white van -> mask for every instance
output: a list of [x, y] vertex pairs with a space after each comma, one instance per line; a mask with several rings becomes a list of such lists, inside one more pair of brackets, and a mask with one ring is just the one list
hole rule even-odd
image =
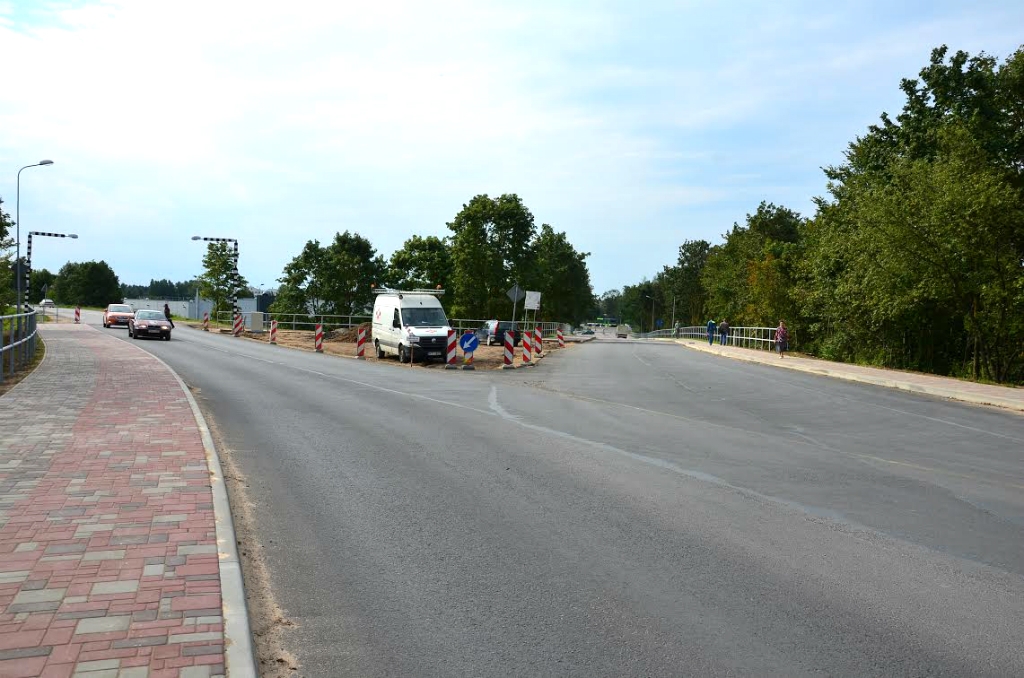
[[438, 297], [444, 294], [443, 290], [418, 289], [407, 291], [388, 289], [379, 289], [375, 298], [372, 322], [372, 337], [377, 358], [381, 359], [388, 355], [397, 355], [400, 361], [440, 359], [444, 361], [446, 357], [449, 326], [445, 313]]

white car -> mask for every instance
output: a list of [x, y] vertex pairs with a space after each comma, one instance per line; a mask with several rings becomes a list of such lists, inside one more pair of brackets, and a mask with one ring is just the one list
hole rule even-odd
[[55, 302], [51, 299], [43, 299], [39, 305], [40, 307], [51, 308], [55, 307]]

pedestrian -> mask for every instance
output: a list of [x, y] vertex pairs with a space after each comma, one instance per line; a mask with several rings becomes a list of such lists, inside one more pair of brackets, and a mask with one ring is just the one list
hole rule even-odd
[[780, 355], [780, 358], [784, 358], [784, 353], [788, 348], [788, 332], [784, 320], [780, 320], [779, 326], [776, 328], [775, 339], [776, 347]]
[[175, 327], [172, 318], [172, 313], [169, 305], [165, 302], [163, 311], [166, 318], [171, 325], [172, 329]]
[[728, 343], [730, 325], [724, 318], [718, 326], [720, 337], [720, 344], [724, 346]]
[[709, 345], [713, 345], [715, 335], [716, 331], [716, 322], [712, 319], [707, 322], [707, 334]]

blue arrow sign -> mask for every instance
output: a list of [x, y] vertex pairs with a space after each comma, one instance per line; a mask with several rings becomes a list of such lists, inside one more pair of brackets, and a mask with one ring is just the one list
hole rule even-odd
[[464, 353], [473, 353], [479, 344], [479, 338], [473, 333], [468, 333], [461, 336], [459, 340], [459, 345]]

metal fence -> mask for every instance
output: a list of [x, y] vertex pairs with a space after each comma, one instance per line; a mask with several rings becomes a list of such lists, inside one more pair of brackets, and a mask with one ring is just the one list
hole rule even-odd
[[[731, 327], [727, 336], [726, 345], [767, 350], [775, 350], [775, 327], [740, 327]], [[707, 326], [689, 326], [676, 329], [667, 329], [643, 334], [633, 333], [637, 338], [686, 338], [707, 340]], [[714, 336], [714, 343], [720, 343], [721, 336], [716, 328]]]
[[12, 376], [18, 369], [22, 369], [28, 365], [35, 355], [37, 335], [37, 317], [35, 311], [24, 313], [0, 316], [1, 339], [3, 345], [0, 349], [0, 384], [5, 379], [5, 372]]
[[[295, 330], [314, 331], [317, 324], [322, 325], [325, 332], [357, 326], [372, 321], [372, 316], [356, 315], [318, 315], [270, 313], [255, 314], [243, 313], [246, 328], [255, 332], [264, 332], [269, 331], [271, 320], [278, 320], [278, 330]], [[467, 331], [475, 331], [484, 325], [486, 320], [451, 318], [448, 324], [460, 335]], [[540, 327], [544, 337], [554, 337], [560, 327], [566, 333], [572, 328], [569, 324], [554, 322], [530, 322], [532, 328]], [[230, 311], [217, 313], [215, 322], [231, 327], [232, 315]], [[526, 325], [518, 320], [517, 324], [522, 330]], [[260, 326], [252, 327], [253, 322]], [[257, 320], [253, 321], [254, 314]]]

